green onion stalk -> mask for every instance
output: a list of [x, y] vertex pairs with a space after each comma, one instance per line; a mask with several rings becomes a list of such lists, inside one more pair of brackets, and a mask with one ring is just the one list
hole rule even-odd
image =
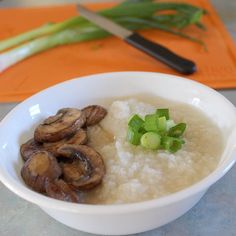
[[[100, 11], [98, 13], [114, 21], [130, 30], [153, 29], [158, 29], [183, 37], [199, 44], [204, 45], [202, 41], [184, 33], [181, 31], [189, 25], [193, 25], [205, 31], [204, 25], [200, 21], [202, 17], [206, 12], [204, 9], [188, 4], [183, 3], [161, 2], [155, 2], [152, 0], [128, 0], [112, 8]], [[32, 30], [0, 41], [0, 53], [0, 73], [11, 66], [27, 58], [36, 54], [58, 46], [63, 45], [104, 38], [110, 36], [110, 34], [87, 20], [79, 16], [77, 16], [58, 23], [48, 23]]]

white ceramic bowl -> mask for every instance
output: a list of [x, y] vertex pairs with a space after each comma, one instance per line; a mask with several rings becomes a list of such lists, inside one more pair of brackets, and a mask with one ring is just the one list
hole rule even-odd
[[[92, 233], [114, 235], [128, 234], [146, 231], [163, 225], [175, 219], [183, 214], [196, 204], [211, 185], [223, 176], [230, 168], [234, 164], [236, 157], [233, 153], [236, 143], [236, 109], [230, 102], [221, 95], [212, 89], [198, 83], [180, 77], [163, 74], [140, 72], [122, 72], [120, 73], [111, 73], [94, 75], [72, 80], [56, 85], [37, 94], [26, 100], [13, 109], [0, 123], [0, 180], [12, 191], [21, 197], [37, 205], [51, 216], [60, 222], [76, 229]], [[157, 199], [133, 204], [111, 205], [95, 205], [77, 204], [65, 202], [46, 197], [33, 191], [26, 187], [20, 176], [20, 170], [23, 164], [19, 153], [20, 144], [32, 137], [33, 131], [36, 125], [44, 118], [56, 112], [59, 108], [66, 107], [81, 107], [91, 104], [96, 104], [98, 100], [100, 101], [107, 98], [137, 95], [138, 94], [150, 94], [192, 105], [200, 109], [214, 122], [220, 127], [224, 137], [224, 151], [217, 169], [201, 181], [179, 192]]]

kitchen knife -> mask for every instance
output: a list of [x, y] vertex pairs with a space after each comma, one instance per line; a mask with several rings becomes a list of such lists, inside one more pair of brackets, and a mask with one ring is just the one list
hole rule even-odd
[[95, 24], [114, 35], [119, 37], [131, 45], [160, 61], [173, 69], [183, 74], [193, 74], [196, 70], [196, 66], [194, 62], [178, 55], [173, 52], [167, 48], [157, 43], [151, 41], [143, 37], [137, 33], [135, 33], [114, 22], [107, 18], [97, 14], [78, 4], [77, 3], [77, 8], [81, 16], [82, 16], [91, 22]]

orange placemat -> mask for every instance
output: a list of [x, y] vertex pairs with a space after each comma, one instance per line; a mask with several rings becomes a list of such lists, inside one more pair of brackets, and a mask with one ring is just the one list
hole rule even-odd
[[[103, 72], [120, 71], [134, 71], [132, 70], [161, 72], [175, 74], [171, 69], [133, 48], [115, 37], [111, 37], [106, 39], [94, 41], [59, 47], [37, 55], [30, 58], [14, 66], [0, 74], [0, 102], [20, 101], [41, 90], [57, 83], [79, 76]], [[205, 34], [195, 27], [189, 28], [187, 32], [194, 36], [199, 37], [204, 40], [208, 48], [207, 53], [200, 45], [170, 34], [156, 30], [143, 31], [142, 34], [148, 38], [165, 45], [177, 53], [195, 61], [198, 66], [198, 72], [188, 77], [215, 88], [236, 88], [236, 49], [233, 42], [213, 8], [206, 0], [189, 0], [190, 3], [201, 6], [209, 11], [209, 15], [205, 16], [203, 20], [208, 29]], [[74, 5], [68, 5], [66, 6], [48, 7], [38, 8], [4, 9], [0, 9], [0, 39], [14, 35], [41, 25], [47, 22], [60, 21], [76, 14], [76, 9]], [[90, 8], [99, 9], [112, 6], [111, 4], [93, 4]]]

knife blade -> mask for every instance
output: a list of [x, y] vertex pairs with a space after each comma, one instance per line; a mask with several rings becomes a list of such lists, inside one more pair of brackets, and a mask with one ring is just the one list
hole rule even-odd
[[122, 39], [129, 44], [149, 55], [173, 69], [180, 73], [188, 75], [194, 73], [196, 70], [196, 66], [194, 62], [183, 57], [178, 55], [162, 45], [155, 42], [149, 40], [145, 38], [139, 34], [131, 31], [118, 24], [107, 18], [97, 14], [81, 5], [77, 3], [77, 9], [81, 16], [105, 30], [118, 37]]

